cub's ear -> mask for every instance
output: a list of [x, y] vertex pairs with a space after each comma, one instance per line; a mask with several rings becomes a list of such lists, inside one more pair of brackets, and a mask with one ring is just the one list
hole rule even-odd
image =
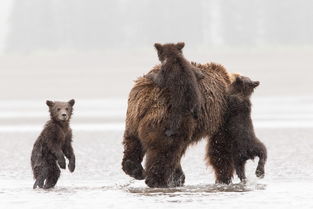
[[49, 100], [46, 101], [47, 106], [52, 107], [54, 104], [54, 102]]
[[176, 44], [176, 48], [179, 50], [182, 50], [184, 48], [185, 44], [184, 42], [179, 42]]
[[260, 85], [260, 82], [259, 81], [255, 81], [253, 82], [252, 83], [253, 87], [255, 88]]
[[237, 76], [235, 82], [238, 84], [243, 84], [243, 81], [241, 77], [239, 76]]
[[74, 106], [75, 102], [75, 101], [76, 100], [72, 99], [69, 101], [67, 102], [72, 106]]
[[162, 51], [163, 48], [161, 44], [159, 43], [155, 43], [154, 46], [157, 51]]

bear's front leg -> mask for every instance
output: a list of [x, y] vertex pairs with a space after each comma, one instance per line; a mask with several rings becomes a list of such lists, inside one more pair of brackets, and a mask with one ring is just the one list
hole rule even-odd
[[65, 157], [62, 150], [61, 146], [57, 143], [53, 142], [55, 141], [50, 141], [50, 143], [48, 143], [48, 146], [52, 154], [54, 154], [57, 159], [58, 163], [60, 167], [60, 168], [64, 169], [66, 168], [66, 164]]
[[67, 140], [67, 141], [64, 146], [63, 148], [63, 152], [64, 154], [69, 160], [68, 169], [69, 167], [70, 172], [74, 172], [75, 168], [75, 155], [71, 144], [71, 140]]
[[60, 168], [65, 169], [66, 167], [66, 163], [64, 155], [62, 152], [63, 151], [61, 151], [57, 153], [57, 160], [60, 167]]
[[122, 162], [122, 168], [125, 173], [130, 176], [138, 180], [141, 180], [145, 178], [145, 172], [141, 164], [145, 153], [144, 151], [141, 143], [137, 137], [130, 135], [129, 136], [127, 130], [126, 132], [125, 130], [123, 143], [124, 147], [124, 154]]
[[259, 157], [259, 160], [257, 168], [255, 172], [256, 176], [260, 178], [263, 178], [265, 174], [265, 165], [267, 158], [267, 150], [264, 144], [258, 140], [256, 144], [254, 145], [253, 154]]
[[70, 158], [69, 161], [68, 167], [70, 172], [74, 172], [75, 168], [75, 156], [74, 156]]
[[61, 167], [59, 168], [65, 169], [66, 167], [66, 163], [64, 155], [61, 149], [56, 147], [53, 147], [52, 152], [56, 157], [59, 165]]

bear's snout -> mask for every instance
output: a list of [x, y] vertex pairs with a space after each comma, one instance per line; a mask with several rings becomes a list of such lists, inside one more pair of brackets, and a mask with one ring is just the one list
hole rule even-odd
[[65, 121], [68, 119], [68, 116], [67, 112], [63, 111], [65, 112], [61, 112], [59, 115], [59, 119]]

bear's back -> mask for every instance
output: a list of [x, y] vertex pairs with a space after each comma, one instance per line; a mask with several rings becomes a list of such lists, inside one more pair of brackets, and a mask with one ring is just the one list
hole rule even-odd
[[[224, 67], [215, 63], [201, 64], [191, 63], [196, 67], [204, 74], [204, 79], [198, 81], [201, 96], [204, 100], [201, 107], [203, 111], [200, 117], [199, 117], [195, 131], [194, 138], [199, 138], [214, 134], [223, 122], [223, 115], [227, 108], [226, 97], [226, 88], [231, 83], [229, 75]], [[154, 127], [159, 126], [166, 120], [169, 114], [170, 106], [170, 95], [167, 89], [163, 89], [154, 84], [152, 80], [144, 76], [138, 78], [135, 82], [135, 84], [129, 95], [126, 122], [126, 130], [127, 132], [136, 136], [138, 133], [138, 128], [140, 121], [144, 120], [146, 122], [150, 124]], [[154, 73], [160, 70], [160, 65], [156, 65], [149, 73]]]

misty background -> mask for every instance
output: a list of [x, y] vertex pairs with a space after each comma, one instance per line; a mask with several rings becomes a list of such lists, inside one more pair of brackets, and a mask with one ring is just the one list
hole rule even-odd
[[134, 80], [150, 70], [158, 61], [153, 45], [156, 41], [162, 43], [184, 41], [186, 45], [184, 52], [187, 59], [203, 63], [214, 62], [222, 64], [231, 72], [239, 72], [261, 82], [261, 85], [256, 94], [260, 96], [306, 96], [311, 94], [312, 85], [313, 29], [313, 1], [307, 0], [195, 0], [191, 1], [172, 0], [168, 1], [136, 0], [66, 0], [1, 0], [0, 5], [0, 87], [2, 91], [0, 99], [22, 100], [54, 98], [73, 98], [90, 99], [105, 98], [126, 98]]

